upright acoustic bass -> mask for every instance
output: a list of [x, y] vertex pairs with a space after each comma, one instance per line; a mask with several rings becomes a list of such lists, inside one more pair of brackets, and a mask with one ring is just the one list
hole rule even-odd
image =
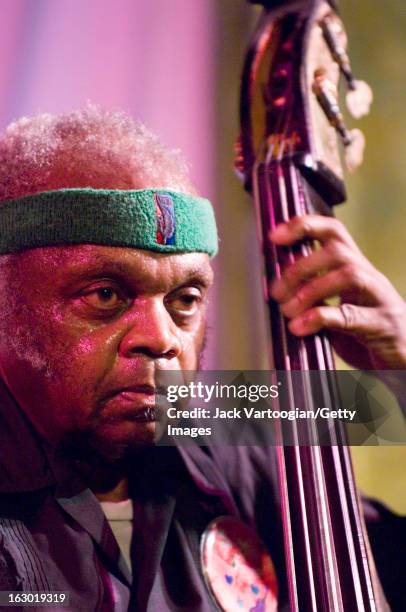
[[[272, 369], [293, 373], [289, 389], [291, 406], [337, 406], [339, 401], [334, 373], [334, 362], [328, 338], [322, 333], [304, 339], [291, 335], [277, 304], [268, 295], [269, 282], [299, 257], [307, 256], [314, 245], [305, 242], [293, 248], [277, 247], [269, 240], [270, 231], [278, 224], [299, 215], [314, 213], [332, 215], [332, 207], [346, 199], [339, 148], [342, 144], [346, 164], [352, 171], [362, 161], [363, 135], [358, 129], [348, 130], [339, 106], [337, 90], [340, 75], [347, 89], [347, 107], [356, 118], [367, 112], [371, 97], [368, 85], [354, 78], [346, 51], [346, 36], [334, 0], [252, 0], [254, 4], [263, 4], [263, 11], [249, 47], [243, 70], [241, 100], [241, 134], [238, 144], [236, 167], [255, 202], [265, 267], [265, 298], [268, 306], [272, 344], [270, 353]], [[309, 421], [277, 426], [277, 453], [289, 606], [293, 612], [361, 612], [388, 609], [375, 570], [368, 542], [344, 427], [341, 421], [329, 423], [322, 443], [318, 444], [318, 429]]]

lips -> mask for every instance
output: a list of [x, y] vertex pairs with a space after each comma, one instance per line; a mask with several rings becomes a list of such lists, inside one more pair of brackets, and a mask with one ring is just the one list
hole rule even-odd
[[115, 388], [112, 389], [105, 394], [103, 398], [105, 401], [115, 396], [120, 395], [126, 396], [130, 397], [135, 395], [140, 396], [140, 395], [151, 396], [155, 395], [155, 386], [150, 384], [139, 384], [135, 385], [128, 385]]
[[159, 408], [155, 406], [149, 406], [147, 407], [138, 407], [131, 410], [124, 411], [115, 409], [111, 412], [105, 414], [103, 420], [108, 423], [112, 424], [124, 421], [130, 421], [140, 423], [153, 423], [159, 421]]
[[151, 385], [131, 385], [131, 386], [119, 388], [110, 391], [103, 397], [102, 404], [103, 406], [104, 420], [111, 423], [126, 420], [144, 423], [156, 422], [159, 418], [159, 408], [156, 404], [156, 398], [155, 387]]

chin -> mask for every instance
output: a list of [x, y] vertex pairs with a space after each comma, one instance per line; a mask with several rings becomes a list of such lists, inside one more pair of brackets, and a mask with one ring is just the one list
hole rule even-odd
[[67, 435], [62, 445], [63, 449], [74, 459], [87, 460], [91, 463], [98, 459], [106, 463], [112, 464], [126, 459], [137, 453], [144, 448], [153, 446], [156, 440], [156, 422], [138, 424], [131, 423], [107, 424], [90, 429], [89, 428], [72, 432]]
[[134, 431], [115, 431], [113, 432], [109, 429], [105, 431], [101, 431], [96, 438], [95, 443], [93, 447], [105, 461], [110, 463], [125, 459], [140, 451], [141, 449], [154, 445], [156, 433], [156, 423], [148, 423], [136, 427]]

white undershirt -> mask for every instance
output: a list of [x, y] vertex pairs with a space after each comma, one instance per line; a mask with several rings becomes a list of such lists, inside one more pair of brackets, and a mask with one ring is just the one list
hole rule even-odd
[[122, 553], [127, 563], [129, 569], [132, 570], [130, 552], [131, 543], [133, 528], [133, 505], [132, 500], [128, 499], [120, 502], [107, 502], [109, 501], [100, 502], [103, 510]]

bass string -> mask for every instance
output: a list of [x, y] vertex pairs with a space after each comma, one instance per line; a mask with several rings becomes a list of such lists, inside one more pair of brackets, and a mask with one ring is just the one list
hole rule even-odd
[[[308, 590], [310, 594], [310, 603], [312, 608], [316, 610], [316, 599], [311, 547], [305, 489], [305, 483], [300, 445], [295, 422], [294, 421], [293, 434], [290, 441], [294, 446], [287, 449], [280, 446], [278, 461], [283, 487], [282, 504], [284, 509], [285, 525], [285, 538], [287, 542], [286, 550], [290, 552], [287, 562], [289, 566], [289, 590], [291, 594], [291, 605], [297, 605], [298, 600], [291, 518], [290, 513], [290, 500], [292, 491], [287, 488], [287, 475], [286, 460], [290, 467], [290, 477], [292, 477], [292, 463], [294, 469], [296, 488], [300, 500], [299, 505], [301, 516], [301, 520], [308, 580]], [[285, 220], [287, 220], [286, 205], [281, 197], [281, 182], [277, 180], [277, 190], [272, 190], [272, 179], [274, 175], [272, 164], [273, 151], [270, 146], [264, 170], [264, 180], [266, 187], [266, 199], [261, 208], [265, 209], [267, 217], [264, 224], [265, 229], [273, 228], [280, 219], [275, 219], [275, 211], [281, 202], [285, 210]], [[289, 351], [289, 335], [286, 328], [286, 321], [278, 309], [279, 336], [282, 341], [282, 346], [277, 347], [283, 351], [284, 357], [285, 369], [291, 372], [292, 366]], [[278, 250], [273, 244], [269, 245], [268, 231], [264, 231], [264, 240], [268, 242], [264, 250], [273, 254], [274, 272], [279, 278], [283, 265], [280, 259]], [[289, 376], [289, 405], [294, 405], [294, 391]], [[268, 263], [268, 270], [272, 267]]]
[[[258, 234], [262, 244], [266, 267], [266, 274], [264, 280], [265, 297], [266, 301], [271, 309], [269, 289], [271, 274], [273, 273], [276, 278], [280, 277], [280, 268], [279, 259], [276, 247], [269, 239], [269, 232], [276, 224], [273, 208], [270, 204], [271, 194], [270, 187], [267, 177], [269, 169], [269, 159], [273, 153], [273, 145], [268, 143], [268, 155], [264, 165], [260, 163], [259, 155], [253, 169], [253, 192], [258, 224]], [[283, 445], [283, 433], [279, 422], [275, 422], [276, 445], [279, 487], [284, 540], [285, 544], [285, 560], [287, 572], [287, 582], [291, 611], [299, 612], [299, 606], [297, 585], [296, 562], [294, 554], [294, 549], [290, 493], [288, 486], [288, 472], [286, 461], [285, 449]], [[274, 305], [271, 320], [273, 324], [271, 349], [277, 339], [281, 342], [279, 348], [283, 355], [283, 369], [290, 370], [286, 331], [280, 311]], [[301, 518], [305, 527], [304, 531], [306, 543], [306, 563], [311, 581], [310, 589], [312, 596], [312, 608], [315, 609], [314, 582], [312, 578], [311, 553], [308, 533], [306, 529], [305, 515]], [[302, 507], [304, 502], [304, 482], [301, 468], [300, 455], [296, 460], [295, 474], [299, 485], [299, 493]], [[272, 365], [276, 368], [280, 367], [280, 357], [272, 351]], [[288, 389], [291, 401], [293, 401], [293, 389]], [[294, 447], [297, 455], [298, 446]], [[262, 167], [262, 181], [261, 178], [261, 165]]]
[[[315, 535], [314, 543], [318, 568], [318, 574], [324, 573], [324, 584], [330, 585], [325, 596], [331, 608], [337, 610], [342, 609], [342, 599], [339, 586], [337, 565], [334, 542], [332, 536], [332, 525], [321, 448], [316, 443], [320, 442], [317, 424], [312, 420], [308, 421], [304, 420], [303, 424], [308, 433], [306, 437], [311, 445], [302, 449], [305, 463], [312, 474], [312, 479], [316, 486], [313, 496], [308, 494], [309, 500], [310, 519]], [[314, 409], [313, 393], [310, 369], [325, 370], [326, 366], [321, 349], [322, 345], [319, 338], [316, 336], [309, 339], [297, 341], [305, 387], [305, 396]], [[294, 216], [305, 214], [306, 210], [303, 201], [300, 197], [298, 186], [295, 180], [296, 174], [292, 159], [292, 155], [288, 155], [288, 161], [283, 178], [283, 193], [286, 200], [285, 208], [291, 208], [285, 211], [287, 220]], [[291, 257], [294, 261], [299, 257], [307, 256], [311, 251], [310, 246], [302, 243], [296, 254], [292, 250]], [[316, 516], [319, 525], [313, 524]], [[317, 380], [317, 388], [320, 386]]]
[[[331, 437], [326, 455], [332, 459], [336, 480], [337, 494], [340, 501], [342, 531], [345, 535], [353, 585], [354, 593], [359, 606], [363, 607], [363, 592], [359, 570], [360, 566], [359, 562], [365, 565], [367, 558], [362, 526], [362, 521], [359, 511], [359, 501], [354, 482], [350, 452], [346, 444], [346, 432], [342, 423], [331, 423], [329, 430]], [[340, 396], [334, 366], [334, 360], [329, 342], [324, 333], [314, 339], [320, 343], [316, 346], [319, 362], [326, 364], [327, 386], [323, 391], [323, 396], [327, 398], [328, 405], [333, 406], [333, 402], [340, 403]], [[291, 176], [298, 185], [298, 190], [301, 180], [297, 168], [291, 163]], [[372, 585], [368, 579], [364, 589], [364, 593], [368, 599], [372, 593]], [[302, 196], [298, 203], [302, 203], [300, 213], [305, 214], [308, 209]], [[310, 245], [303, 244], [304, 257], [311, 252]], [[353, 539], [356, 532], [357, 537]], [[368, 576], [369, 572], [364, 572]]]
[[[265, 228], [274, 227], [276, 223], [275, 214], [276, 203], [278, 203], [282, 214], [279, 220], [288, 221], [290, 217], [286, 187], [280, 163], [283, 153], [285, 138], [283, 137], [280, 142], [276, 167], [277, 181], [277, 189], [272, 189], [272, 178], [274, 174], [270, 161], [273, 157], [273, 146], [269, 147], [267, 158], [265, 165], [266, 207], [266, 211], [269, 218], [265, 218]], [[307, 534], [305, 547], [309, 570], [312, 570], [311, 550], [309, 545], [308, 516], [304, 491], [302, 460], [300, 449], [297, 445], [294, 450], [296, 467], [295, 473], [299, 488], [301, 503], [302, 522]], [[331, 533], [331, 527], [327, 510], [325, 490], [320, 457], [316, 450], [311, 462], [313, 469], [313, 473], [316, 477], [321, 495], [317, 495], [317, 499], [323, 499], [320, 515], [321, 515], [324, 528], [321, 530], [325, 533]], [[286, 322], [279, 311], [279, 326], [281, 331], [282, 347], [285, 358], [285, 368], [291, 371], [291, 355], [289, 351], [289, 340], [290, 336], [286, 328]], [[309, 369], [308, 351], [304, 341], [301, 339], [294, 342], [294, 346], [299, 345], [299, 351], [294, 351], [300, 357], [293, 360], [295, 369], [305, 370]], [[328, 537], [323, 540], [323, 553], [319, 558], [327, 558], [329, 562], [329, 575], [336, 574], [336, 569], [334, 565], [331, 542], [327, 541]], [[278, 256], [278, 249], [273, 248], [275, 273], [279, 276], [283, 267]], [[337, 603], [340, 595], [334, 592], [329, 594], [328, 600], [334, 600], [334, 608], [338, 610]], [[309, 385], [305, 384], [306, 390], [304, 394], [308, 404], [312, 400]], [[287, 249], [289, 263], [293, 263], [295, 256], [292, 249]], [[314, 583], [313, 577], [311, 583], [312, 600], [315, 608]], [[286, 136], [286, 127], [289, 122], [286, 118], [284, 130], [284, 136]], [[316, 360], [320, 361], [320, 349], [316, 354]], [[269, 240], [266, 232], [264, 232], [264, 241]], [[265, 244], [265, 251], [269, 252], [268, 244]], [[296, 442], [298, 437], [296, 429], [295, 434]], [[274, 207], [269, 205], [273, 201]], [[254, 182], [258, 185], [258, 179]], [[331, 583], [337, 583], [334, 579]], [[256, 195], [259, 195], [259, 188]]]
[[[320, 522], [324, 525], [320, 532], [328, 534], [327, 514], [325, 504], [325, 490], [320, 469], [320, 463], [314, 455], [312, 444], [316, 443], [314, 426], [312, 422], [293, 420], [289, 432], [294, 431], [293, 439], [287, 442], [296, 445], [291, 449], [285, 450], [289, 457], [294, 458], [295, 474], [293, 495], [295, 490], [299, 489], [301, 522], [304, 533], [305, 554], [307, 562], [310, 590], [313, 608], [317, 607], [315, 576], [324, 571], [324, 567], [317, 567], [317, 559], [332, 559], [329, 546], [325, 542], [326, 538], [319, 538], [314, 523], [314, 517], [318, 516]], [[293, 366], [292, 370], [293, 407], [299, 406], [304, 400], [306, 410], [314, 410], [314, 406], [308, 372], [309, 368], [308, 354], [304, 340], [293, 336], [288, 332], [286, 319], [282, 317], [284, 332], [287, 339], [288, 348]], [[267, 175], [271, 178], [277, 176], [274, 182], [277, 186], [278, 196], [275, 200], [280, 204], [282, 221], [288, 221], [291, 217], [289, 207], [290, 201], [280, 159], [274, 163], [273, 173]], [[285, 265], [292, 265], [296, 259], [294, 249], [288, 248]], [[311, 496], [307, 484], [309, 472], [316, 489], [315, 495]]]
[[[337, 445], [332, 447], [335, 472], [338, 480], [338, 489], [343, 518], [342, 518], [349, 556], [354, 593], [360, 609], [364, 606], [368, 610], [368, 602], [373, 601], [374, 596], [365, 540], [365, 531], [359, 497], [356, 487], [350, 450], [348, 446], [347, 432], [343, 423], [339, 422], [334, 429], [337, 436]], [[324, 351], [329, 367], [328, 382], [331, 388], [331, 394], [340, 407], [342, 403], [331, 346], [327, 339], [324, 335], [323, 339]]]
[[[299, 447], [299, 441], [296, 430], [293, 426], [292, 442], [295, 446], [288, 449], [284, 446], [285, 436], [281, 422], [277, 421], [275, 425], [278, 445], [277, 450], [280, 489], [285, 543], [288, 584], [291, 606], [299, 611], [297, 584], [295, 549], [292, 524], [291, 508], [292, 504], [291, 499], [292, 492], [290, 484], [293, 472], [297, 487], [305, 547], [305, 561], [310, 578], [313, 608], [315, 607], [314, 583], [311, 556], [310, 535], [308, 531], [307, 514], [305, 506], [305, 485]], [[272, 192], [269, 163], [262, 170], [262, 176], [257, 175], [257, 193], [261, 200], [257, 203], [260, 209], [264, 229], [263, 236], [266, 265], [269, 275], [272, 268], [275, 276], [280, 278], [281, 264], [277, 248], [269, 239], [269, 230], [276, 225], [275, 210], [277, 204], [274, 200], [278, 195]], [[276, 304], [271, 302], [273, 311], [272, 324], [273, 348], [279, 352], [274, 357], [274, 362], [278, 368], [291, 371], [291, 365], [289, 355], [288, 339], [284, 321], [280, 311]], [[294, 405], [294, 391], [291, 378], [286, 376], [286, 389], [289, 405]], [[266, 279], [266, 286], [269, 287], [270, 277]], [[267, 296], [269, 301], [269, 290]]]
[[[298, 423], [294, 420], [293, 452], [296, 480], [295, 485], [299, 488], [301, 521], [304, 532], [305, 555], [307, 560], [308, 578], [307, 590], [310, 595], [311, 607], [316, 610], [320, 592], [316, 598], [316, 581], [314, 569], [319, 577], [322, 572], [325, 578], [320, 583], [332, 585], [328, 593], [323, 593], [321, 597], [331, 608], [338, 609], [343, 608], [339, 604], [341, 598], [337, 588], [335, 558], [331, 539], [329, 537], [331, 531], [321, 459], [319, 455], [320, 450], [314, 446], [318, 441], [317, 430], [311, 420], [308, 428], [305, 420], [299, 436], [297, 431]], [[307, 410], [314, 410], [314, 405], [308, 371], [311, 367], [319, 369], [320, 352], [309, 362], [309, 341], [292, 336], [288, 331], [286, 318], [280, 312], [285, 343], [288, 349], [291, 368], [297, 371], [293, 395], [300, 400], [304, 398]], [[291, 217], [300, 214], [297, 205], [297, 200], [293, 197], [290, 181], [286, 181], [282, 166], [286, 145], [290, 140], [287, 135], [287, 127], [291, 122], [294, 96], [290, 95], [291, 104], [286, 114], [285, 124], [276, 158], [275, 173], [268, 166], [266, 174], [270, 181], [276, 173], [277, 179], [277, 190], [276, 202], [280, 203], [281, 215], [280, 221], [289, 221]], [[294, 248], [280, 249], [288, 253], [286, 265], [292, 265], [297, 258]], [[309, 495], [309, 488], [305, 485], [310, 471], [315, 487], [314, 496]], [[315, 526], [314, 517], [319, 516], [319, 527]], [[292, 458], [292, 448], [284, 450]], [[294, 401], [293, 406], [299, 405]], [[307, 442], [307, 446], [300, 446]], [[279, 267], [283, 268], [283, 262]], [[317, 562], [314, 568], [315, 558]]]
[[[307, 362], [309, 365], [308, 369], [315, 372], [314, 376], [315, 384], [312, 385], [312, 394], [318, 398], [318, 406], [334, 406], [334, 396], [329, 382], [332, 372], [329, 366], [334, 365], [332, 359], [328, 359], [324, 348], [328, 346], [328, 341], [325, 334], [322, 332], [305, 339], [303, 349], [306, 354]], [[301, 183], [301, 178], [292, 159], [289, 159], [288, 164], [287, 180], [290, 186], [294, 211], [297, 216], [308, 214], [309, 208], [304, 190]], [[316, 433], [316, 440], [322, 445], [328, 444], [330, 445], [338, 443], [336, 433], [335, 422], [328, 419], [326, 431], [323, 426], [323, 436], [322, 440]], [[303, 241], [300, 246], [300, 257], [308, 257], [314, 250], [314, 246], [309, 242]], [[323, 439], [327, 433], [327, 440]]]
[[[297, 181], [296, 169], [292, 161], [292, 151], [289, 152], [288, 177], [282, 175], [281, 168], [282, 159], [284, 151], [281, 145], [278, 157], [278, 176], [279, 190], [282, 202], [283, 220], [287, 221], [293, 216], [307, 213], [306, 202], [301, 195]], [[322, 340], [318, 336], [306, 341], [300, 339], [298, 343], [300, 366], [305, 371], [311, 368], [319, 370], [326, 370], [327, 361], [324, 357]], [[311, 466], [319, 484], [319, 494], [316, 499], [322, 500], [322, 505], [317, 509], [322, 517], [323, 533], [331, 534], [331, 519], [330, 515], [320, 448], [312, 448]], [[327, 572], [335, 584], [338, 584], [337, 577], [338, 573], [333, 542], [327, 537], [322, 539], [324, 558], [328, 560]], [[341, 596], [338, 590], [333, 588], [328, 598], [334, 603], [334, 609], [342, 608]], [[300, 250], [301, 256], [307, 256], [311, 251], [310, 245], [302, 244]], [[295, 260], [294, 250], [290, 248], [290, 263]], [[312, 394], [308, 384], [306, 396], [311, 398]], [[317, 440], [317, 431], [313, 431], [313, 442]], [[285, 133], [281, 143], [289, 142]], [[293, 206], [292, 215], [289, 209], [289, 201]], [[288, 188], [290, 197], [286, 194]], [[326, 395], [326, 388], [322, 396]]]
[[[286, 522], [288, 528], [283, 531], [289, 531], [288, 536], [285, 535], [286, 548], [288, 557], [288, 562], [292, 568], [290, 573], [289, 584], [289, 589], [292, 594], [291, 601], [291, 609], [298, 610], [299, 606], [298, 604], [297, 589], [295, 584], [291, 585], [295, 580], [295, 567], [294, 560], [291, 562], [293, 552], [292, 535], [292, 527], [289, 503], [290, 493], [287, 489], [287, 480], [286, 461], [289, 457], [290, 448], [285, 449], [281, 446], [278, 449], [278, 457], [279, 473], [283, 476], [282, 483], [282, 506], [287, 508], [287, 512], [285, 516], [289, 517]], [[265, 229], [275, 226], [275, 217], [269, 210], [270, 206], [267, 206], [268, 211], [264, 211], [265, 203], [270, 203], [270, 197], [272, 194], [271, 176], [273, 169], [271, 163], [275, 156], [271, 150], [274, 146], [273, 144], [268, 150], [268, 157], [264, 171], [265, 175], [260, 182], [259, 175], [260, 163], [256, 164], [255, 173], [258, 182], [254, 182], [257, 196], [255, 199], [257, 207], [260, 208], [260, 193], [265, 202], [262, 202], [261, 213], [257, 218], [266, 217]], [[334, 366], [331, 351], [329, 347], [327, 339], [322, 335], [320, 339], [315, 341], [315, 349], [314, 353], [309, 348], [310, 342], [305, 341], [304, 346], [300, 347], [298, 362], [302, 368], [307, 359], [310, 364], [314, 363], [324, 371], [333, 370]], [[279, 311], [277, 318], [277, 326], [280, 332], [277, 335], [281, 340], [279, 348], [285, 354], [284, 361], [285, 369], [289, 371], [293, 369], [289, 353], [289, 334], [286, 326], [286, 322]], [[352, 471], [349, 450], [345, 447], [340, 445], [334, 446], [333, 444], [332, 450], [336, 463], [341, 458], [343, 464], [344, 472], [348, 473]], [[299, 466], [300, 469], [300, 482], [303, 488], [302, 458], [298, 448], [294, 448], [296, 464], [295, 475], [297, 476]], [[334, 394], [334, 382], [330, 383], [331, 378], [327, 377], [327, 388], [323, 387], [323, 396], [328, 398]], [[268, 257], [272, 251], [272, 247], [269, 246], [269, 237], [267, 232], [264, 232], [262, 240], [264, 251]], [[275, 269], [276, 276], [280, 275], [281, 268], [284, 263], [279, 261], [277, 249], [275, 247], [274, 252]], [[334, 604], [330, 609], [338, 609], [342, 608], [342, 604], [339, 600], [339, 596], [333, 594], [332, 599], [328, 599]], [[310, 585], [311, 595], [311, 609], [316, 610], [314, 590], [314, 576]], [[351, 501], [351, 493], [354, 500], [356, 497], [356, 490], [353, 481], [350, 480], [348, 485], [350, 490], [348, 494]], [[345, 440], [341, 427], [336, 433], [332, 434], [334, 440]], [[337, 478], [342, 482], [343, 471], [340, 472], [341, 467], [341, 461], [338, 465]], [[269, 278], [267, 278], [266, 295], [269, 303]], [[283, 140], [278, 152], [281, 156], [286, 140]], [[296, 177], [300, 189], [300, 176], [292, 177], [292, 185]], [[356, 609], [365, 609], [361, 602]], [[286, 121], [283, 130], [286, 137]], [[272, 269], [267, 260], [268, 268], [268, 272]], [[316, 459], [322, 459], [321, 454], [318, 454]], [[336, 458], [338, 452], [341, 456]], [[261, 189], [258, 187], [261, 181]], [[308, 568], [312, 569], [310, 563]], [[358, 604], [361, 600], [357, 598]], [[344, 498], [344, 506], [346, 499], [348, 498]], [[322, 597], [321, 602], [325, 601]], [[308, 546], [307, 551], [311, 549]], [[320, 460], [318, 465], [321, 466]], [[356, 513], [354, 518], [357, 519]], [[341, 487], [341, 491], [345, 490]], [[306, 521], [306, 513], [304, 517]], [[344, 532], [348, 532], [348, 528]]]

